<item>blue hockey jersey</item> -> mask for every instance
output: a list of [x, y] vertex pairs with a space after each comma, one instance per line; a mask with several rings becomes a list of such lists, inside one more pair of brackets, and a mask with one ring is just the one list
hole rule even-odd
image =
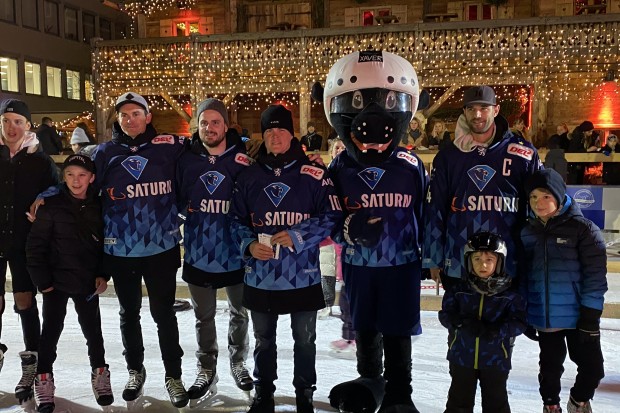
[[221, 155], [211, 156], [196, 135], [191, 150], [184, 153], [179, 160], [177, 172], [179, 210], [187, 209], [184, 231], [185, 263], [207, 273], [223, 273], [239, 270], [242, 266], [241, 258], [238, 247], [232, 241], [228, 215], [235, 182], [238, 175], [254, 161], [245, 154], [244, 144], [230, 146]]
[[95, 187], [102, 190], [104, 229], [104, 253], [121, 257], [142, 257], [155, 255], [171, 249], [180, 243], [180, 234], [177, 218], [175, 171], [177, 160], [186, 147], [184, 138], [171, 135], [158, 135], [153, 127], [149, 123], [145, 132], [133, 139], [124, 134], [116, 122], [113, 128], [113, 139], [98, 146], [93, 156], [96, 167]]
[[342, 233], [335, 234], [335, 240], [344, 244], [343, 258], [346, 263], [357, 266], [384, 267], [400, 265], [413, 262], [420, 259], [423, 200], [427, 189], [428, 177], [422, 162], [414, 153], [403, 148], [396, 148], [390, 157], [379, 167], [364, 167], [353, 160], [345, 151], [335, 158], [329, 168], [338, 194], [346, 211], [352, 213], [361, 210], [367, 211], [373, 216], [382, 218], [384, 223], [384, 231], [378, 244], [371, 248], [343, 243]]
[[279, 248], [279, 259], [257, 260], [250, 256], [245, 256], [245, 284], [256, 289], [276, 291], [296, 290], [314, 286], [320, 290], [319, 243], [329, 235], [336, 222], [340, 221], [342, 213], [332, 182], [324, 168], [310, 163], [299, 147], [298, 141], [294, 138], [291, 151], [298, 148], [299, 155], [291, 162], [282, 167], [274, 168], [260, 162], [259, 152], [259, 162], [243, 170], [238, 177], [231, 207], [232, 227], [232, 236], [242, 254], [247, 254], [248, 245], [257, 240], [260, 233], [272, 235], [287, 229], [295, 248]]
[[460, 278], [464, 272], [463, 257], [463, 248], [469, 236], [479, 231], [489, 231], [500, 235], [506, 243], [507, 248], [506, 271], [512, 278], [517, 274], [516, 261], [520, 227], [524, 224], [526, 216], [527, 196], [524, 189], [525, 180], [542, 166], [537, 151], [530, 143], [513, 135], [508, 128], [507, 121], [499, 115], [495, 120], [498, 136], [488, 148], [478, 147], [469, 152], [464, 152], [456, 146], [451, 146], [437, 153], [434, 159], [425, 210], [425, 231], [422, 263], [424, 268], [443, 268], [448, 276]]

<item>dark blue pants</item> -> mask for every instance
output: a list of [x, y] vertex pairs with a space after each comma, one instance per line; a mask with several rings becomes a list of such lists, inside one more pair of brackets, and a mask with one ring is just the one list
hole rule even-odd
[[142, 369], [144, 358], [144, 346], [140, 320], [140, 313], [142, 301], [142, 278], [144, 280], [148, 293], [150, 312], [157, 326], [159, 344], [165, 369], [166, 377], [180, 378], [182, 373], [181, 362], [183, 351], [179, 343], [179, 333], [176, 315], [173, 309], [176, 289], [176, 268], [162, 269], [155, 273], [143, 273], [139, 271], [125, 271], [113, 275], [114, 286], [120, 304], [120, 325], [125, 357], [128, 369], [138, 370]]
[[43, 326], [38, 356], [37, 373], [53, 373], [53, 364], [57, 356], [57, 345], [63, 329], [67, 308], [68, 299], [72, 298], [78, 318], [79, 323], [86, 340], [91, 369], [105, 366], [104, 349], [104, 343], [101, 328], [101, 322], [98, 295], [88, 302], [85, 294], [70, 295], [61, 291], [55, 290], [43, 294]]
[[539, 343], [540, 351], [539, 362], [540, 370], [539, 374], [540, 394], [545, 405], [560, 404], [561, 380], [564, 369], [563, 365], [568, 351], [569, 358], [577, 365], [577, 374], [574, 385], [569, 392], [577, 402], [584, 402], [592, 399], [596, 389], [604, 375], [603, 357], [601, 349], [600, 342], [590, 343], [582, 343], [579, 339], [577, 330], [567, 329], [551, 333], [539, 332]]
[[[293, 384], [296, 390], [302, 391], [315, 385], [317, 380], [315, 367], [316, 351], [315, 341], [316, 337], [316, 311], [290, 313], [291, 323], [291, 328], [294, 341], [293, 357], [294, 363], [294, 373]], [[277, 378], [277, 357], [276, 334], [278, 314], [251, 311], [254, 333], [256, 342], [254, 353], [255, 368], [253, 373], [257, 385], [266, 388], [272, 387], [274, 382]]]
[[420, 261], [393, 267], [362, 267], [343, 263], [343, 275], [346, 293], [350, 301], [351, 316], [354, 329], [358, 331], [377, 331], [386, 335], [399, 336], [407, 336], [420, 334], [420, 278], [421, 272]]

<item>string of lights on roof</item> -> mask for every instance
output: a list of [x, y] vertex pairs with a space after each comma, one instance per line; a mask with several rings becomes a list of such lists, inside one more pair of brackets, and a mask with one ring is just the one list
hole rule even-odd
[[547, 87], [537, 91], [539, 98], [567, 100], [577, 91], [598, 86], [608, 70], [617, 68], [620, 42], [617, 22], [599, 22], [595, 23], [543, 24], [527, 26], [472, 28], [310, 36], [303, 32], [268, 38], [249, 39], [245, 36], [230, 40], [217, 41], [210, 37], [199, 37], [172, 42], [166, 41], [111, 46], [101, 45], [94, 52], [95, 67], [99, 70], [99, 105], [110, 108], [115, 98], [127, 90], [135, 90], [144, 94], [156, 94], [162, 90], [172, 95], [191, 95], [197, 102], [209, 95], [269, 93], [271, 98], [278, 93], [296, 92], [306, 89], [314, 81], [323, 81], [329, 68], [343, 55], [359, 50], [385, 50], [398, 54], [412, 62], [423, 87], [481, 84], [506, 85], [510, 84], [529, 85], [539, 82]]
[[166, 11], [174, 7], [183, 10], [189, 10], [196, 5], [196, 0], [127, 0], [121, 2], [119, 5], [121, 9], [134, 18], [139, 14], [143, 14], [147, 16]]

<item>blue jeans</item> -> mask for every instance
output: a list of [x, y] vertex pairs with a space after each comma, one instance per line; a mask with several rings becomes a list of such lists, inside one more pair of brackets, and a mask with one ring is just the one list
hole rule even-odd
[[[316, 311], [300, 312], [291, 313], [291, 326], [294, 342], [294, 373], [293, 384], [296, 390], [301, 390], [312, 387], [316, 382], [316, 372], [315, 368], [316, 350], [315, 342], [316, 338]], [[256, 385], [268, 388], [273, 386], [273, 382], [277, 379], [277, 357], [276, 334], [278, 315], [274, 314], [251, 311], [256, 345], [254, 352], [254, 358], [255, 366], [253, 375], [256, 379]]]

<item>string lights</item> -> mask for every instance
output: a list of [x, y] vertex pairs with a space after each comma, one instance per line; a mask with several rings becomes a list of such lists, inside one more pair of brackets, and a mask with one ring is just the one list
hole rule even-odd
[[154, 14], [164, 12], [173, 7], [183, 10], [188, 10], [196, 5], [196, 0], [129, 0], [120, 4], [122, 10], [134, 18], [139, 14], [143, 14], [147, 16], [150, 16]]
[[[318, 31], [304, 31], [231, 35], [199, 36], [188, 39], [162, 38], [123, 44], [99, 44], [94, 53], [94, 66], [97, 72], [98, 108], [110, 108], [116, 97], [130, 89], [146, 95], [156, 95], [164, 91], [189, 103], [191, 95], [194, 104], [207, 96], [230, 96], [241, 107], [249, 109], [256, 108], [260, 101], [274, 101], [279, 97], [297, 104], [300, 90], [308, 90], [312, 81], [323, 81], [332, 64], [344, 55], [357, 50], [384, 50], [398, 54], [411, 62], [416, 69], [421, 85], [426, 88], [479, 84], [510, 85], [546, 85], [537, 92], [540, 99], [566, 101], [578, 90], [593, 89], [600, 84], [608, 70], [618, 68], [619, 42], [617, 22], [593, 21], [556, 24], [540, 19], [536, 24], [520, 26], [499, 26], [507, 22], [492, 22], [496, 26], [425, 30], [423, 25], [415, 25], [416, 30], [383, 32], [373, 29], [358, 32], [330, 31], [331, 35], [315, 35]], [[388, 30], [399, 30], [398, 25]]]

